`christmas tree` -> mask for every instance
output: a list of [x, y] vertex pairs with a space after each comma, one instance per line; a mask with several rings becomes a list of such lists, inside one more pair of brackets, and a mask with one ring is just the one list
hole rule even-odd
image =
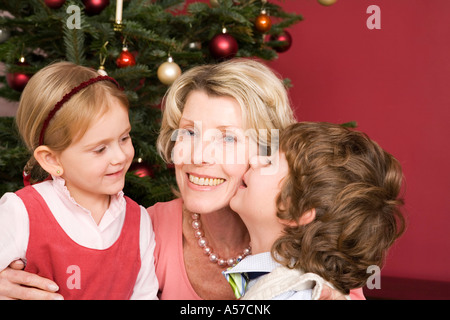
[[[302, 20], [301, 15], [286, 12], [278, 4], [262, 0], [215, 0], [199, 2], [174, 0], [66, 0], [16, 0], [0, 2], [0, 10], [4, 12], [0, 17], [0, 61], [6, 65], [7, 74], [0, 77], [0, 96], [17, 102], [28, 79], [40, 69], [54, 61], [64, 60], [101, 70], [118, 80], [125, 89], [131, 103], [130, 118], [132, 126], [132, 137], [136, 152], [135, 162], [127, 175], [125, 193], [146, 207], [158, 201], [170, 200], [173, 196], [172, 188], [175, 184], [173, 170], [160, 159], [155, 147], [161, 115], [160, 103], [164, 93], [181, 71], [200, 64], [216, 62], [233, 57], [255, 57], [265, 60], [275, 59], [281, 51], [286, 50], [290, 44], [286, 28]], [[0, 195], [8, 191], [16, 191], [22, 187], [22, 170], [29, 156], [19, 137], [12, 118], [0, 118]]]

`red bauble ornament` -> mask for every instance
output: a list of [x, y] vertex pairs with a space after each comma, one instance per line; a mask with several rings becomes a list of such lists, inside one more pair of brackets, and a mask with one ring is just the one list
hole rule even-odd
[[223, 60], [226, 59], [230, 59], [234, 57], [237, 53], [238, 49], [238, 44], [234, 37], [229, 34], [226, 31], [221, 34], [214, 36], [211, 40], [209, 45], [209, 49], [211, 54], [214, 58]]
[[271, 19], [268, 15], [267, 15], [265, 10], [263, 10], [260, 15], [256, 18], [255, 23], [255, 28], [260, 32], [264, 33], [270, 30], [272, 24]]
[[129, 171], [132, 172], [139, 177], [154, 177], [154, 173], [152, 167], [149, 165], [141, 161], [143, 160], [139, 158], [137, 162], [133, 162], [131, 166], [130, 167]]
[[286, 43], [284, 44], [282, 44], [274, 46], [273, 49], [278, 52], [281, 53], [286, 51], [291, 47], [292, 43], [292, 38], [290, 34], [287, 30], [284, 30], [283, 33], [282, 33], [278, 35], [272, 35], [270, 38], [271, 41], [282, 41]]
[[131, 66], [134, 66], [136, 63], [134, 55], [128, 51], [128, 50], [125, 46], [122, 50], [122, 51], [116, 61], [116, 63], [119, 68], [123, 68]]
[[82, 1], [85, 6], [85, 11], [87, 15], [96, 15], [101, 13], [109, 4], [109, 0], [84, 0]]
[[[15, 73], [7, 73], [6, 78], [9, 87], [19, 92], [22, 92], [27, 84], [29, 80], [32, 76], [32, 74], [28, 74], [19, 72]], [[21, 58], [21, 61], [17, 63], [17, 65], [22, 66], [28, 66], [29, 64], [25, 62], [23, 58]]]
[[47, 6], [52, 9], [58, 9], [67, 1], [65, 0], [46, 0], [44, 1]]

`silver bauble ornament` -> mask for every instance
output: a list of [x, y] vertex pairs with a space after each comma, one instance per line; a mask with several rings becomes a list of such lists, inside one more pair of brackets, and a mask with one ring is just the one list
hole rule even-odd
[[0, 28], [0, 43], [2, 43], [6, 41], [10, 38], [10, 34], [9, 30], [3, 29]]

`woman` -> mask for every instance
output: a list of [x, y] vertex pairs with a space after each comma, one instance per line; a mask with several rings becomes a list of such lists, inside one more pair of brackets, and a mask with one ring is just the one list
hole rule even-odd
[[[158, 144], [158, 148], [165, 161], [174, 162], [180, 198], [166, 203], [160, 203], [148, 208], [155, 230], [157, 246], [155, 250], [156, 271], [160, 286], [160, 299], [234, 299], [233, 292], [221, 272], [249, 253], [249, 235], [238, 215], [229, 208], [230, 199], [242, 183], [242, 177], [248, 167], [248, 159], [257, 152], [256, 141], [263, 153], [270, 151], [272, 129], [282, 129], [295, 121], [283, 83], [269, 68], [255, 61], [244, 59], [234, 59], [220, 64], [195, 67], [181, 75], [168, 91], [164, 100], [164, 112]], [[8, 269], [0, 273], [0, 295], [16, 298], [59, 298], [48, 288], [55, 284], [50, 281], [13, 269]], [[16, 284], [25, 284], [34, 288], [20, 287]]]
[[229, 206], [230, 200], [242, 183], [242, 177], [248, 167], [249, 157], [257, 152], [256, 141], [258, 141], [262, 150], [270, 146], [271, 129], [283, 128], [295, 122], [286, 91], [281, 81], [266, 66], [251, 60], [232, 60], [221, 64], [196, 67], [183, 74], [171, 87], [164, 100], [165, 109], [157, 147], [164, 159], [175, 163], [176, 178], [181, 198], [167, 203], [160, 203], [148, 209], [154, 224], [157, 246], [155, 250], [157, 276], [160, 283], [160, 299], [235, 299], [232, 290], [222, 274], [223, 270], [250, 253], [249, 235], [241, 219]]

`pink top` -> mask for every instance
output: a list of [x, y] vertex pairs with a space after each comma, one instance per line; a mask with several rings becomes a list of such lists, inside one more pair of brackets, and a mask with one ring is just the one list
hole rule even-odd
[[156, 275], [159, 281], [159, 288], [158, 297], [162, 300], [202, 300], [194, 290], [191, 285], [187, 275], [184, 262], [182, 234], [182, 199], [176, 199], [171, 201], [158, 203], [147, 209], [153, 224], [155, 232], [156, 247], [154, 252], [155, 260]]
[[[154, 250], [156, 274], [159, 284], [159, 288], [158, 297], [162, 300], [201, 300], [192, 287], [187, 275], [184, 262], [182, 232], [182, 199], [176, 199], [171, 201], [158, 203], [147, 209], [152, 221], [154, 227], [156, 244], [155, 251]], [[351, 290], [350, 297], [353, 300], [365, 300], [362, 288]]]

